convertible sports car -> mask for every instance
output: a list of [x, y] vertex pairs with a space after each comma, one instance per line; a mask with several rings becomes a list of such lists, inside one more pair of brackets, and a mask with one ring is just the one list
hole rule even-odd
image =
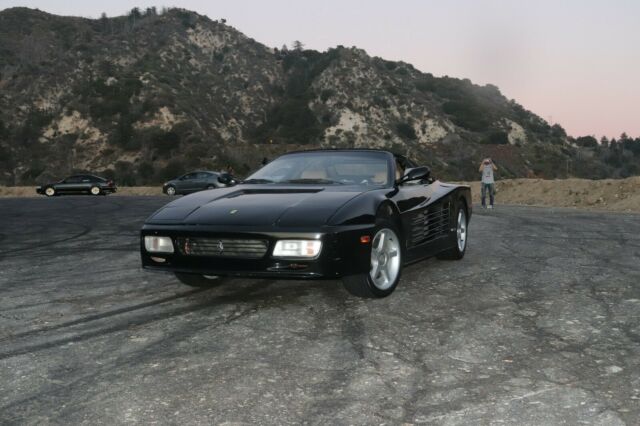
[[147, 219], [141, 231], [141, 255], [143, 267], [149, 270], [171, 271], [184, 283], [193, 286], [211, 286], [228, 276], [305, 279], [342, 279], [348, 292], [361, 297], [383, 297], [392, 293], [398, 284], [403, 265], [436, 255], [441, 258], [462, 259], [466, 251], [468, 225], [472, 210], [470, 187], [444, 183], [431, 179], [429, 167], [418, 167], [405, 157], [378, 150], [316, 150], [289, 153], [274, 160], [237, 185], [193, 194], [171, 202]]

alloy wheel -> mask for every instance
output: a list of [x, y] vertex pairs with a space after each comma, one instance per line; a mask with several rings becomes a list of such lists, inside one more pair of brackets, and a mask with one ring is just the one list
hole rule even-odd
[[391, 287], [395, 282], [399, 276], [401, 264], [401, 255], [399, 239], [393, 230], [387, 228], [383, 228], [378, 231], [373, 239], [371, 254], [371, 268], [369, 273], [371, 280], [375, 287], [381, 290], [385, 290]]

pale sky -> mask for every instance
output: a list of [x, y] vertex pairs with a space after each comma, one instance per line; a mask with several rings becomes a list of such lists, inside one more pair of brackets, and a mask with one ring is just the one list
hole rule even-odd
[[531, 0], [526, 2], [514, 0], [316, 0], [311, 2], [288, 0], [259, 0], [178, 1], [167, 3], [114, 0], [104, 2], [65, 0], [0, 0], [0, 9], [16, 6], [25, 6], [63, 15], [98, 17], [104, 11], [109, 16], [124, 14], [133, 7], [163, 6], [188, 8], [213, 19], [226, 18], [227, 23], [267, 46], [278, 47], [300, 39], [308, 48], [322, 50], [339, 45], [363, 47], [370, 55], [411, 63], [418, 69], [439, 76], [446, 75], [468, 79], [478, 84], [490, 83], [499, 87], [504, 94], [551, 122], [560, 124], [573, 136], [589, 135], [618, 137], [623, 131], [634, 137], [640, 136], [640, 0]]

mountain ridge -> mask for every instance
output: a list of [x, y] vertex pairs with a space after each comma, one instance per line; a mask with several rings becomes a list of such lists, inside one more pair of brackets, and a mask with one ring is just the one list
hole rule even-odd
[[263, 157], [272, 157], [288, 150], [321, 147], [370, 147], [396, 150], [431, 165], [437, 175], [451, 179], [474, 179], [478, 161], [486, 155], [495, 157], [505, 177], [585, 175], [600, 168], [600, 178], [612, 175], [616, 170], [593, 155], [586, 155], [559, 125], [550, 126], [546, 121], [503, 96], [495, 85], [477, 86], [467, 79], [440, 77], [418, 71], [412, 65], [370, 56], [362, 49], [339, 46], [325, 51], [269, 48], [224, 23], [183, 9], [170, 9], [160, 14], [151, 8], [144, 12], [134, 9], [126, 16], [95, 19], [63, 17], [25, 8], [0, 10], [0, 184], [23, 184], [74, 171], [88, 170], [114, 177], [124, 184], [152, 184], [194, 168], [221, 168], [231, 164], [240, 174], [257, 167]]

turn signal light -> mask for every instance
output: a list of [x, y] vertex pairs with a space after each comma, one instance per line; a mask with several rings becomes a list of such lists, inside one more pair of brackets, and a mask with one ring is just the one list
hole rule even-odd
[[365, 235], [360, 237], [360, 242], [363, 244], [367, 244], [371, 242], [371, 236], [367, 235]]

